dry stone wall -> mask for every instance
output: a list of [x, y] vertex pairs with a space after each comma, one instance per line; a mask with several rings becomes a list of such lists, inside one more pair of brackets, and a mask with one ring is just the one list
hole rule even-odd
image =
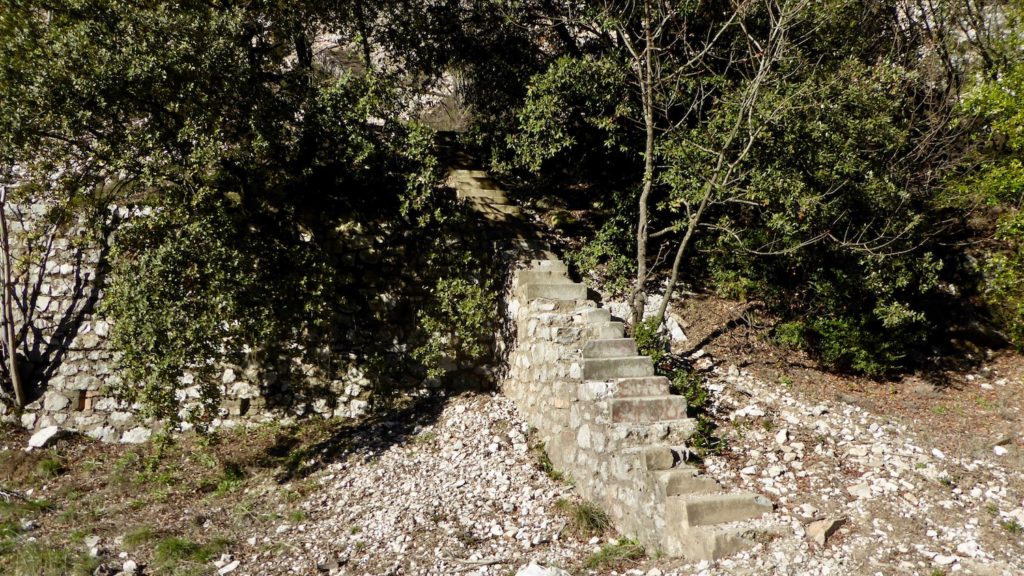
[[[110, 387], [118, 381], [115, 353], [108, 344], [111, 322], [96, 312], [104, 293], [107, 246], [112, 237], [88, 240], [83, 228], [54, 231], [45, 228], [45, 205], [8, 206], [6, 214], [10, 225], [12, 254], [17, 272], [15, 295], [16, 325], [25, 327], [25, 344], [18, 356], [31, 400], [19, 414], [0, 402], [0, 417], [33, 431], [56, 426], [108, 442], [143, 443], [150, 438], [155, 422], [139, 419], [139, 406], [123, 402], [110, 395]], [[371, 382], [354, 359], [329, 377], [321, 370], [294, 357], [285, 371], [234, 365], [224, 366], [220, 378], [223, 401], [212, 427], [232, 427], [242, 422], [288, 421], [307, 416], [359, 416], [367, 410]], [[129, 217], [139, 217], [145, 214], [131, 214], [125, 209], [111, 209], [110, 230]], [[187, 387], [179, 397], [184, 406], [199, 397], [199, 386]], [[316, 384], [311, 388], [295, 386], [280, 373], [290, 373]]]

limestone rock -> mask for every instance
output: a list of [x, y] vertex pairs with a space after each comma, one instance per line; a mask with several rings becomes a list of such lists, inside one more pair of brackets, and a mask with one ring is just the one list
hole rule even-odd
[[60, 435], [61, 431], [59, 427], [55, 426], [48, 426], [35, 433], [29, 440], [28, 445], [33, 448], [42, 448], [47, 446], [52, 441]]
[[144, 443], [150, 439], [152, 432], [150, 429], [140, 426], [127, 431], [121, 437], [121, 443], [138, 444]]
[[828, 538], [846, 522], [846, 518], [830, 518], [823, 520], [813, 522], [808, 526], [806, 531], [808, 538], [815, 542], [820, 546], [824, 546]]

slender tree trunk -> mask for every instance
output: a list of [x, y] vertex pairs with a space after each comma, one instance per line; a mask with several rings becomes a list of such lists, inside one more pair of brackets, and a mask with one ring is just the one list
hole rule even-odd
[[648, 225], [649, 215], [648, 205], [654, 178], [654, 158], [655, 136], [653, 93], [653, 74], [650, 17], [647, 3], [645, 2], [644, 40], [643, 63], [639, 70], [641, 94], [646, 136], [645, 141], [643, 184], [638, 207], [637, 240], [637, 277], [632, 297], [633, 315], [632, 322], [635, 329], [643, 319], [646, 300], [645, 286], [648, 274], [647, 263], [647, 250], [649, 239]]
[[0, 272], [2, 276], [2, 306], [4, 347], [7, 354], [7, 366], [18, 407], [23, 407], [26, 401], [24, 388], [17, 359], [17, 342], [13, 310], [13, 297], [14, 283], [12, 277], [12, 267], [8, 224], [6, 214], [7, 187], [0, 187]]
[[366, 21], [363, 4], [363, 0], [355, 0], [354, 5], [354, 10], [362, 48], [363, 52], [364, 63], [367, 71], [372, 70], [372, 57], [368, 27]]

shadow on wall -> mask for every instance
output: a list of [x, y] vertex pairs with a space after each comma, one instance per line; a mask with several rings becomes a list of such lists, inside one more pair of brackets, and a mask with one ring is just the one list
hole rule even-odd
[[[106, 323], [99, 330], [90, 322], [102, 292], [108, 266], [109, 235], [123, 219], [115, 212], [103, 226], [97, 242], [86, 241], [82, 228], [65, 228], [58, 223], [44, 223], [39, 212], [11, 205], [9, 215], [12, 227], [11, 250], [16, 273], [13, 298], [20, 371], [23, 377], [28, 404], [39, 400], [70, 355], [79, 355], [98, 363], [107, 362], [111, 356], [99, 346], [106, 333]], [[46, 224], [42, 231], [35, 229]]]

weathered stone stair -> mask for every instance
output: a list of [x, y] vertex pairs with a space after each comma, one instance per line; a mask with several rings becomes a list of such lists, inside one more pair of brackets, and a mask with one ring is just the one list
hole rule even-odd
[[[515, 277], [509, 311], [517, 327], [517, 344], [510, 358], [512, 368], [503, 388], [545, 440], [547, 451], [556, 468], [573, 476], [580, 494], [603, 506], [621, 532], [640, 539], [650, 550], [697, 560], [722, 558], [754, 545], [746, 535], [750, 528], [735, 524], [756, 518], [772, 510], [771, 502], [758, 494], [725, 492], [716, 481], [689, 464], [687, 444], [696, 429], [696, 420], [688, 418], [686, 398], [669, 394], [669, 379], [656, 375], [651, 358], [639, 354], [635, 340], [624, 337], [624, 325], [589, 299], [586, 286], [569, 279], [567, 266], [549, 254], [528, 261]], [[451, 182], [468, 205], [488, 218], [499, 221], [518, 216], [518, 209], [511, 209], [505, 194], [482, 171], [464, 170], [452, 172]]]

